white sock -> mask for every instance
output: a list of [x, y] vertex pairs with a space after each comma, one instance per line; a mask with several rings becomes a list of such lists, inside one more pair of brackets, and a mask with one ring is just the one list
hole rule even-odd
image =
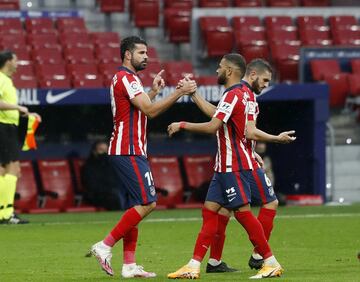
[[279, 264], [275, 257], [273, 256], [270, 257], [264, 260], [264, 265], [274, 266], [278, 266]]
[[263, 259], [263, 258], [260, 254], [256, 253], [253, 253], [252, 256], [254, 259], [259, 260]]
[[130, 264], [123, 264], [123, 268], [129, 268], [127, 269], [131, 268], [130, 269], [136, 266], [136, 263], [132, 263]]
[[189, 267], [194, 268], [200, 268], [201, 264], [202, 263], [194, 259], [191, 259], [188, 264]]
[[101, 247], [99, 248], [106, 249], [110, 249], [113, 247], [111, 247], [107, 245], [106, 245], [102, 240], [99, 245]]
[[211, 257], [208, 261], [209, 264], [213, 266], [217, 266], [220, 265], [222, 261], [220, 260], [221, 261], [212, 258]]

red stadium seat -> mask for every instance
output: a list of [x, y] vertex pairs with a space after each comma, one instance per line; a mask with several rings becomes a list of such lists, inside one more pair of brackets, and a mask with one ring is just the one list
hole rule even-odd
[[239, 53], [243, 55], [247, 62], [249, 62], [255, 58], [262, 58], [268, 60], [269, 54], [268, 42], [266, 41], [265, 32], [262, 30], [258, 32], [249, 30], [244, 30], [240, 31], [235, 31], [235, 43], [236, 49]]
[[[200, 27], [204, 41], [205, 46], [208, 57], [219, 57], [231, 52], [233, 48], [233, 41], [234, 43], [233, 34], [233, 30], [227, 21], [226, 17], [200, 17]], [[221, 42], [221, 44], [218, 43]]]
[[16, 72], [13, 77], [13, 80], [15, 87], [20, 88], [37, 88], [37, 80], [34, 73], [32, 65], [19, 65]]
[[54, 33], [55, 31], [52, 19], [50, 18], [26, 18], [25, 21], [25, 27], [28, 32], [35, 33]]
[[125, 8], [125, 0], [100, 0], [100, 8], [101, 12], [105, 13], [120, 12], [124, 12]]
[[184, 156], [183, 159], [187, 182], [190, 188], [194, 189], [198, 188], [205, 183], [209, 184], [213, 176], [214, 172], [214, 159], [212, 156], [204, 155], [203, 156], [199, 155], [200, 156]]
[[218, 84], [218, 80], [217, 76], [213, 75], [215, 76], [198, 76], [196, 79], [198, 86], [216, 85]]
[[229, 7], [230, 5], [229, 0], [199, 0], [199, 7], [206, 8], [216, 8]]
[[193, 5], [194, 5], [193, 0], [164, 0], [164, 7], [165, 9], [172, 8], [183, 9], [185, 10], [192, 9]]
[[120, 53], [120, 37], [118, 33], [114, 32], [94, 32], [89, 34], [92, 41], [96, 46], [100, 47], [106, 47], [117, 48], [119, 51]]
[[6, 49], [15, 49], [24, 48], [25, 45], [26, 47], [26, 39], [24, 34], [20, 33], [21, 34], [1, 34], [0, 39], [0, 44], [1, 48]]
[[264, 19], [266, 29], [276, 30], [281, 29], [285, 29], [290, 26], [293, 26], [293, 22], [291, 17], [289, 16], [266, 16]]
[[91, 36], [87, 33], [75, 33], [71, 32], [73, 33], [61, 33], [59, 36], [59, 40], [63, 47], [69, 47], [67, 48], [78, 47], [83, 47], [81, 46], [90, 47], [91, 49], [92, 43], [90, 37]]
[[178, 204], [182, 203], [183, 197], [183, 186], [178, 159], [176, 157], [166, 156], [168, 157], [150, 157], [149, 162], [151, 169], [156, 189], [160, 189], [167, 192], [167, 196], [159, 194], [157, 204], [160, 205], [164, 205], [172, 207]]
[[40, 178], [42, 183], [42, 187], [45, 194], [45, 200], [42, 208], [48, 208], [58, 209], [64, 211], [69, 207], [74, 207], [74, 190], [68, 162], [65, 160], [38, 160], [37, 163], [38, 163]]
[[357, 19], [353, 16], [347, 15], [349, 16], [330, 16], [328, 19], [331, 30], [336, 29], [341, 30], [345, 29], [349, 29], [353, 26], [359, 25], [358, 24]]
[[16, 54], [17, 58], [17, 61], [18, 65], [30, 65], [32, 63], [29, 51], [25, 48], [23, 49], [19, 49], [15, 51], [12, 51]]
[[67, 89], [71, 88], [71, 86], [70, 79], [67, 77], [60, 78], [54, 77], [56, 78], [44, 77], [46, 78], [41, 78], [39, 81], [39, 87], [43, 89]]
[[137, 0], [134, 4], [134, 10], [133, 15], [135, 26], [139, 28], [154, 27], [158, 27], [159, 25], [159, 15], [160, 13], [159, 0]]
[[120, 65], [122, 61], [121, 60], [120, 53], [119, 49], [115, 48], [107, 47], [98, 47], [96, 48], [95, 49], [95, 56], [98, 62], [101, 63], [111, 63], [111, 64], [115, 63]]
[[147, 46], [148, 63], [151, 62], [158, 62], [160, 61], [158, 56], [156, 48], [151, 46]]
[[20, 10], [20, 5], [19, 0], [2, 0], [4, 1], [0, 1], [0, 10]]
[[57, 28], [61, 33], [66, 32], [76, 33], [87, 32], [87, 30], [84, 19], [83, 18], [69, 17], [61, 17], [63, 18], [59, 18], [56, 20], [56, 24]]
[[73, 77], [91, 79], [95, 79], [95, 77], [99, 75], [98, 72], [97, 65], [95, 64], [68, 64], [67, 67], [67, 72]]
[[314, 60], [310, 61], [310, 65], [314, 81], [324, 81], [329, 84], [330, 92], [330, 96], [329, 98], [331, 107], [339, 107], [344, 106], [346, 97], [349, 92], [349, 87], [348, 74], [341, 72], [339, 62], [335, 59], [326, 59], [322, 60]]
[[37, 77], [40, 79], [42, 78], [61, 79], [65, 79], [67, 76], [68, 75], [65, 67], [65, 64], [40, 64], [36, 66]]
[[66, 61], [71, 64], [93, 64], [95, 63], [95, 59], [94, 55], [93, 50], [89, 48], [85, 48], [73, 47], [74, 48], [64, 49], [64, 56]]
[[194, 71], [191, 62], [187, 61], [168, 61], [163, 63], [164, 68], [166, 77], [166, 81], [168, 85], [176, 86], [179, 80], [184, 78], [184, 75], [189, 74], [193, 74]]
[[234, 0], [234, 6], [237, 7], [261, 7], [262, 5], [261, 0]]
[[111, 77], [115, 75], [115, 73], [117, 73], [120, 66], [119, 64], [110, 64], [100, 63], [98, 66], [98, 72], [101, 74], [106, 75], [110, 75]]
[[355, 27], [357, 28], [351, 29], [345, 29], [341, 30], [337, 29], [332, 30], [333, 43], [334, 45], [347, 46], [360, 46], [360, 26]]
[[104, 88], [104, 82], [102, 77], [98, 75], [96, 77], [87, 79], [86, 77], [82, 78], [77, 78], [76, 76], [73, 80], [73, 84], [74, 88]]
[[149, 62], [145, 70], [142, 71], [138, 73], [138, 75], [140, 78], [144, 86], [151, 86], [155, 76], [162, 70], [162, 64], [159, 62]]
[[267, 5], [271, 7], [292, 7], [296, 6], [296, 1], [294, 0], [267, 0]]
[[301, 5], [307, 7], [323, 7], [330, 6], [330, 4], [331, 0], [301, 0]]
[[29, 210], [38, 208], [38, 194], [37, 185], [35, 179], [33, 167], [31, 161], [20, 161], [21, 173], [21, 177], [18, 179], [16, 192], [19, 197], [15, 201], [15, 208], [20, 210], [23, 212], [29, 212]]
[[288, 43], [284, 42], [279, 44], [271, 44], [271, 52], [273, 60], [275, 64], [280, 81], [298, 81], [298, 72], [299, 54], [300, 48], [298, 44], [294, 45], [286, 44]]
[[278, 42], [278, 43], [294, 41], [298, 40], [297, 28], [290, 26], [289, 27], [285, 29], [281, 29], [277, 30], [269, 29], [267, 32], [267, 38], [269, 42]]
[[[27, 42], [35, 48], [59, 48], [60, 44], [59, 46], [58, 38], [57, 34], [28, 34], [27, 37]], [[56, 46], [58, 47], [53, 47]]]
[[232, 18], [232, 25], [234, 30], [238, 32], [245, 30], [247, 30], [257, 32], [263, 32], [265, 31], [264, 27], [261, 22], [260, 18], [256, 16], [236, 16]]
[[190, 42], [190, 34], [191, 14], [191, 10], [187, 10], [175, 8], [167, 8], [164, 13], [164, 28], [167, 35], [171, 43], [175, 43]]
[[23, 34], [24, 32], [24, 31], [21, 20], [18, 18], [4, 18], [0, 19], [0, 34]]
[[32, 50], [32, 55], [33, 61], [37, 62], [39, 64], [60, 64], [64, 63], [64, 60], [60, 51], [55, 49], [43, 48], [45, 49], [38, 49]]
[[318, 29], [318, 27], [321, 27], [326, 25], [325, 20], [323, 16], [298, 16], [297, 19], [296, 19], [299, 30], [308, 29]]
[[300, 29], [299, 32], [299, 36], [303, 46], [307, 46], [318, 47], [332, 45], [332, 41], [330, 37], [330, 33], [328, 27], [324, 26], [318, 26], [317, 28], [311, 29]]
[[360, 74], [360, 59], [353, 59], [350, 61], [351, 65], [352, 73], [356, 74]]

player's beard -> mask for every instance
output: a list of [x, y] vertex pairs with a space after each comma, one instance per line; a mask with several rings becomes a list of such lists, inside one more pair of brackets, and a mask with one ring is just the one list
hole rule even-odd
[[131, 63], [134, 68], [137, 72], [145, 69], [147, 65], [147, 61], [146, 59], [141, 62], [136, 62], [132, 59], [131, 58]]
[[223, 74], [222, 72], [219, 76], [218, 74], [217, 83], [220, 85], [225, 85], [227, 81], [227, 79], [224, 71]]
[[254, 93], [256, 94], [260, 94], [262, 90], [261, 88], [260, 90], [259, 79], [258, 77], [255, 81], [254, 80], [251, 87]]

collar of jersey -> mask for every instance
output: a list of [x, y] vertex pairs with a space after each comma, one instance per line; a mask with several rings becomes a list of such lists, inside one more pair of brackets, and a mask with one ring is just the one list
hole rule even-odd
[[124, 66], [120, 66], [119, 69], [119, 71], [123, 70], [135, 75], [136, 75], [133, 71]]
[[252, 91], [252, 88], [249, 83], [243, 80], [241, 80], [241, 84], [246, 86], [248, 89]]
[[235, 84], [230, 87], [226, 89], [225, 89], [224, 93], [225, 93], [232, 90], [236, 88], [239, 88], [243, 85], [240, 83], [236, 84]]

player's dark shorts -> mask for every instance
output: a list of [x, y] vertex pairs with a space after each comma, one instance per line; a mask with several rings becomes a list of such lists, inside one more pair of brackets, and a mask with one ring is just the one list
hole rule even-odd
[[0, 123], [0, 164], [4, 165], [7, 164], [12, 161], [16, 161], [19, 160], [19, 156], [20, 150], [18, 136], [18, 128], [16, 125], [10, 124]]
[[277, 198], [275, 194], [270, 180], [266, 175], [263, 169], [262, 168], [258, 168], [254, 170], [253, 170], [250, 177], [249, 178], [250, 189], [253, 202], [259, 203], [260, 204], [264, 204], [277, 200]]
[[121, 187], [126, 209], [136, 205], [146, 205], [153, 202], [157, 200], [155, 187], [152, 175], [150, 169], [148, 161], [145, 156], [129, 156], [121, 155], [119, 156], [111, 155], [109, 159], [114, 168], [118, 181], [122, 183]]
[[218, 173], [216, 171], [210, 184], [206, 199], [208, 201], [219, 203], [222, 206], [229, 209], [234, 209], [252, 202], [251, 201], [252, 197], [263, 204], [276, 200], [276, 197], [270, 182], [266, 180], [267, 178], [261, 168], [253, 171], [249, 170], [237, 171], [238, 172]]

